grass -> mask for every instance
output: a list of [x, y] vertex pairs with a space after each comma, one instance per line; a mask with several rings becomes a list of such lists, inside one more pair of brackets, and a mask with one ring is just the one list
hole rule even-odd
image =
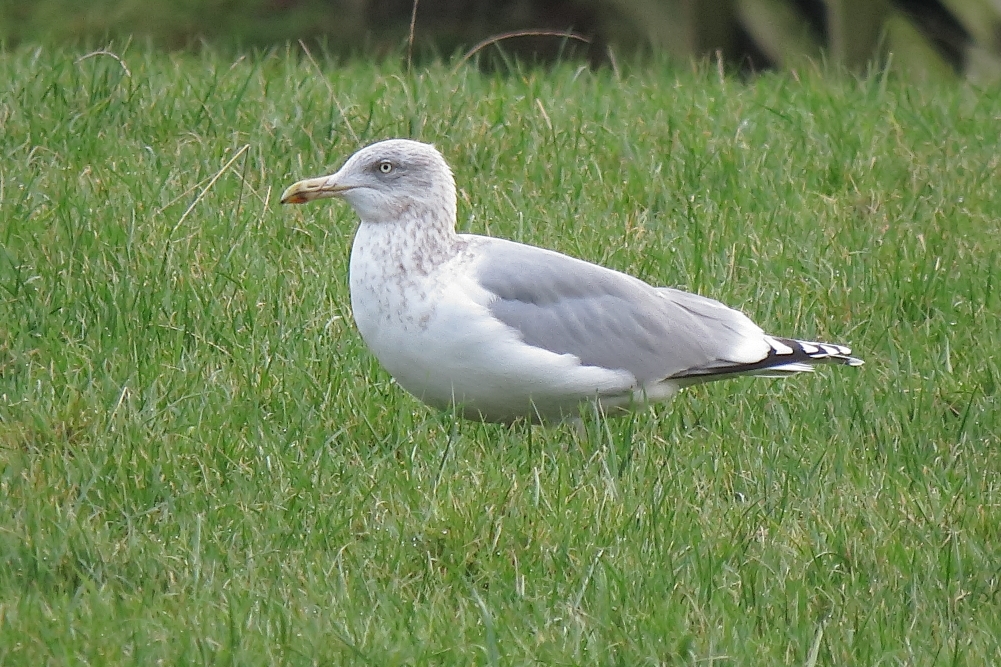
[[[239, 46], [270, 44], [302, 38], [308, 41], [323, 40], [346, 55], [352, 49], [357, 51], [364, 46], [374, 48], [398, 44], [406, 33], [406, 19], [402, 19], [403, 26], [383, 26], [378, 40], [366, 36], [371, 30], [364, 6], [339, 3], [335, 5], [321, 0], [297, 0], [291, 4], [263, 0], [168, 0], [154, 4], [144, 0], [92, 0], [82, 3], [71, 0], [38, 0], [30, 4], [15, 0], [0, 0], [0, 40], [9, 45], [88, 43], [102, 36], [154, 44], [166, 49], [200, 48], [206, 42], [228, 50], [236, 50]], [[408, 7], [404, 12], [409, 19]]]
[[[968, 86], [920, 88], [877, 74], [860, 81], [807, 69], [740, 82], [704, 69], [654, 67], [615, 74], [572, 67], [489, 76], [441, 65], [409, 75], [392, 65], [311, 63], [278, 51], [230, 60], [208, 53], [166, 55], [133, 47], [114, 57], [45, 49], [0, 53], [0, 661], [4, 664], [147, 664], [606, 665], [982, 665], [1001, 658], [1001, 450], [998, 402], [1001, 227], [995, 191], [1001, 153], [1001, 94]], [[475, 424], [426, 409], [399, 389], [366, 351], [351, 323], [345, 271], [355, 217], [345, 205], [280, 208], [276, 193], [297, 178], [330, 172], [362, 142], [409, 135], [438, 143], [459, 177], [460, 228], [536, 243], [738, 305], [773, 333], [850, 343], [868, 364], [860, 369], [833, 368], [787, 381], [737, 380], [688, 390], [672, 403], [577, 431]]]

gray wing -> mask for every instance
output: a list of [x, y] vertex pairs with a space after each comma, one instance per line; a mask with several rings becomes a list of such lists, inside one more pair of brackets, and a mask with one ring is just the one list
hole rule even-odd
[[[574, 355], [586, 365], [630, 371], [641, 384], [671, 378], [729, 374], [751, 370], [770, 354], [763, 332], [744, 315], [713, 300], [672, 289], [658, 289], [625, 274], [550, 251], [493, 238], [486, 244], [478, 269], [479, 283], [495, 296], [488, 305], [493, 316], [520, 332], [526, 343], [557, 353]], [[748, 350], [761, 350], [760, 355], [748, 359]]]

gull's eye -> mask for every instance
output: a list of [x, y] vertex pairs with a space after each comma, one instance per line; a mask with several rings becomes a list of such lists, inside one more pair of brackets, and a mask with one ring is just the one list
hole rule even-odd
[[393, 166], [391, 162], [387, 160], [383, 160], [378, 164], [378, 168], [381, 173], [385, 174], [389, 174], [393, 170]]

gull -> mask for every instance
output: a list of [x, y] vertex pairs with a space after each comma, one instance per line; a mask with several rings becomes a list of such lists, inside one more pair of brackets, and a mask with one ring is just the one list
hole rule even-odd
[[298, 181], [285, 190], [280, 202], [298, 204], [333, 196], [346, 200], [360, 218], [350, 255], [349, 278], [352, 313], [363, 340], [396, 382], [424, 403], [440, 409], [457, 408], [466, 418], [508, 423], [521, 419], [544, 423], [579, 418], [581, 406], [596, 404], [603, 413], [614, 414], [651, 402], [667, 400], [685, 386], [742, 375], [785, 376], [811, 370], [820, 362], [861, 366], [848, 346], [768, 336], [744, 314], [712, 299], [668, 287], [656, 287], [626, 274], [553, 251], [498, 238], [456, 233], [456, 186], [448, 164], [434, 146], [404, 138], [377, 142], [357, 151], [334, 174]]

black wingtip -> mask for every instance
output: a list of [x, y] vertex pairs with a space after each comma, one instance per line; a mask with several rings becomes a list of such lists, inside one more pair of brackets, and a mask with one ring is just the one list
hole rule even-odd
[[783, 377], [799, 373], [812, 371], [814, 366], [822, 364], [837, 364], [855, 367], [864, 365], [864, 360], [851, 356], [851, 348], [843, 345], [806, 341], [770, 336], [764, 338], [771, 348], [766, 357], [757, 362], [746, 364], [727, 364], [687, 370], [674, 378], [689, 383], [698, 383], [741, 375], [751, 375], [767, 377]]
[[774, 355], [770, 353], [769, 358], [775, 360], [785, 358], [792, 362], [799, 362], [808, 364], [835, 363], [854, 367], [864, 365], [864, 360], [851, 356], [852, 349], [844, 345], [767, 336], [766, 339], [772, 347]]

